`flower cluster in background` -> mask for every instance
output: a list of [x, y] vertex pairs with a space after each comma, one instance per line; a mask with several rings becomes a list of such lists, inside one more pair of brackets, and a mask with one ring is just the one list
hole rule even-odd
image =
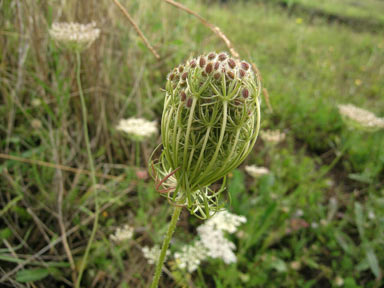
[[202, 247], [201, 243], [198, 241], [194, 243], [196, 244], [190, 245], [186, 245], [182, 247], [180, 252], [176, 252], [174, 255], [175, 260], [177, 265], [180, 269], [188, 271], [190, 273], [194, 272], [199, 267], [200, 263], [206, 259], [206, 254], [205, 247]]
[[132, 239], [134, 231], [134, 228], [128, 225], [124, 225], [123, 227], [120, 227], [116, 229], [115, 233], [110, 235], [110, 239], [115, 242], [118, 243], [122, 242], [123, 241]]
[[260, 132], [260, 136], [262, 140], [268, 143], [275, 144], [277, 144], [285, 140], [286, 134], [278, 130], [265, 130]]
[[248, 174], [254, 178], [258, 178], [262, 176], [266, 175], [270, 173], [269, 169], [268, 169], [264, 167], [258, 167], [254, 165], [249, 165], [251, 166], [245, 166], [245, 170]]
[[158, 132], [157, 126], [155, 121], [150, 121], [140, 118], [131, 118], [127, 119], [121, 119], [119, 123], [116, 128], [118, 130], [122, 131], [126, 133], [133, 139], [138, 141], [142, 141], [147, 139], [154, 135], [156, 135]]
[[347, 104], [343, 105], [338, 105], [339, 112], [343, 118], [347, 125], [349, 125], [355, 128], [366, 130], [375, 130], [384, 128], [384, 118], [379, 118], [373, 113], [369, 111], [355, 106], [351, 104]]
[[[156, 245], [151, 248], [147, 246], [142, 247], [141, 249], [144, 256], [149, 264], [154, 265], [157, 261], [159, 257], [161, 250], [159, 246], [160, 245]], [[166, 259], [168, 255], [169, 257], [170, 252], [168, 251], [167, 251], [166, 255]]]
[[50, 36], [54, 39], [57, 43], [65, 48], [78, 50], [80, 51], [89, 47], [99, 37], [100, 33], [100, 29], [96, 28], [96, 22], [92, 22], [87, 24], [73, 23], [54, 23], [49, 31]]

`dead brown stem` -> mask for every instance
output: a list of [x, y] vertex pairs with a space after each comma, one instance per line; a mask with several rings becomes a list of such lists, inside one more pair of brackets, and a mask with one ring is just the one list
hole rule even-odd
[[224, 41], [230, 52], [232, 56], [236, 58], [240, 58], [240, 57], [239, 53], [235, 50], [232, 44], [228, 38], [220, 29], [220, 28], [210, 23], [200, 15], [181, 4], [175, 1], [171, 0], [163, 0], [169, 4], [174, 6], [194, 16], [200, 20], [202, 24], [208, 28], [215, 34]]
[[[3, 274], [0, 279], [0, 283], [4, 283], [11, 276], [21, 269], [26, 265], [32, 261], [38, 258], [64, 240], [62, 234], [61, 236], [40, 250], [40, 251], [29, 257], [22, 263], [19, 263], [15, 268], [8, 272]], [[96, 214], [93, 214], [79, 224], [73, 227], [67, 231], [65, 236], [67, 237], [74, 233], [80, 229], [80, 227], [84, 226], [88, 224], [92, 221]], [[133, 187], [138, 183], [135, 181], [131, 181], [130, 186], [122, 193], [119, 196], [116, 200], [118, 200], [125, 195], [133, 190]], [[107, 203], [100, 209], [99, 213], [101, 213], [116, 203], [112, 201]]]
[[147, 47], [154, 55], [157, 59], [160, 59], [160, 57], [158, 53], [156, 51], [151, 45], [147, 39], [128, 12], [120, 3], [118, 0], [113, 0], [114, 2], [119, 8], [127, 18], [128, 20], [134, 28], [139, 36], [144, 42]]
[[[20, 157], [6, 154], [0, 153], [0, 158], [4, 159], [17, 161], [25, 163], [38, 165], [61, 170], [79, 174], [91, 175], [91, 172], [87, 170], [75, 168], [63, 165], [47, 162], [42, 161], [38, 160], [34, 160]], [[108, 175], [107, 175], [100, 173], [96, 173], [96, 177], [112, 180], [120, 181], [122, 180], [120, 176]]]
[[[208, 28], [215, 34], [224, 41], [230, 52], [232, 56], [239, 59], [240, 57], [239, 53], [237, 52], [228, 38], [220, 29], [220, 28], [210, 23], [205, 19], [201, 16], [195, 12], [181, 4], [173, 0], [163, 0], [169, 4], [174, 6], [181, 10], [182, 10], [194, 16], [199, 20], [200, 20], [202, 24]], [[269, 95], [265, 87], [263, 90], [263, 95], [266, 101], [268, 107], [271, 112], [273, 111], [269, 99]], [[254, 63], [251, 63], [254, 71], [259, 82], [261, 83], [261, 76], [260, 72]]]

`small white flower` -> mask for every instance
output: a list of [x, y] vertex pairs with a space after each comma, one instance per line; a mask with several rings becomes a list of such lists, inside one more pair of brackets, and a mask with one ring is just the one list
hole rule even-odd
[[40, 120], [38, 119], [32, 119], [31, 122], [32, 129], [33, 128], [37, 130], [41, 128], [42, 126], [42, 124]]
[[124, 132], [134, 139], [137, 140], [141, 141], [150, 137], [153, 135], [157, 134], [158, 130], [156, 126], [156, 122], [154, 121], [150, 121], [140, 118], [131, 118], [127, 119], [121, 119], [119, 123], [116, 128], [116, 129]]
[[338, 105], [339, 112], [347, 124], [355, 128], [369, 130], [384, 129], [384, 118], [379, 118], [373, 113], [369, 111], [355, 106], [351, 104], [344, 105]]
[[342, 277], [338, 276], [335, 278], [335, 282], [336, 286], [340, 287], [344, 285], [344, 279]]
[[368, 217], [370, 220], [374, 220], [376, 217], [374, 212], [373, 211], [369, 211], [368, 213]]
[[[149, 264], [153, 265], [158, 261], [161, 251], [160, 247], [157, 245], [156, 245], [151, 248], [150, 248], [147, 246], [142, 247], [141, 249], [144, 256], [147, 260]], [[165, 259], [169, 256], [170, 252], [167, 250], [166, 256]]]
[[194, 272], [199, 266], [201, 262], [201, 261], [205, 260], [207, 256], [205, 247], [204, 247], [200, 241], [198, 241], [193, 245], [187, 245], [182, 247], [181, 252], [176, 252], [174, 255], [175, 260], [177, 265], [180, 269], [186, 270], [190, 273]]
[[70, 49], [81, 50], [88, 48], [100, 35], [100, 29], [96, 28], [96, 24], [93, 22], [88, 24], [72, 23], [53, 23], [51, 28], [49, 31], [50, 36], [59, 44], [66, 48]]
[[123, 241], [132, 239], [134, 231], [134, 228], [128, 225], [125, 225], [121, 228], [117, 228], [114, 234], [110, 235], [110, 239], [115, 242], [118, 243]]
[[258, 178], [264, 175], [269, 174], [270, 171], [267, 168], [263, 167], [258, 167], [254, 165], [249, 165], [251, 166], [245, 166], [245, 171], [251, 176], [255, 178]]
[[319, 226], [320, 225], [316, 222], [312, 222], [311, 225], [311, 226], [313, 229], [317, 229]]
[[39, 107], [41, 104], [41, 100], [37, 98], [34, 98], [31, 102], [32, 106], [35, 107]]
[[263, 130], [265, 131], [260, 131], [260, 136], [263, 141], [268, 142], [274, 144], [280, 143], [281, 142], [285, 139], [286, 135], [285, 133], [281, 132], [279, 131], [281, 130]]
[[304, 213], [302, 209], [298, 209], [297, 211], [296, 209], [295, 216], [296, 217], [301, 217], [305, 214]]

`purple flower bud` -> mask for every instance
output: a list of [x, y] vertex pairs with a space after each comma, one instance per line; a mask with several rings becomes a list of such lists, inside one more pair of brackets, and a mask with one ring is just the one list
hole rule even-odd
[[193, 59], [190, 64], [191, 67], [194, 68], [197, 66], [196, 63], [195, 59], [194, 61]]
[[236, 66], [236, 62], [231, 58], [229, 58], [228, 60], [228, 64], [233, 70]]
[[246, 74], [247, 73], [243, 70], [241, 69], [240, 68], [239, 73], [240, 78], [243, 78]]
[[212, 63], [208, 63], [205, 69], [205, 71], [208, 75], [209, 74], [212, 72], [213, 68], [213, 64]]
[[218, 70], [219, 66], [220, 68], [220, 63], [218, 62], [216, 62], [214, 66], [214, 69], [217, 70]]
[[208, 59], [211, 60], [213, 60], [216, 56], [216, 54], [212, 52], [208, 55]]
[[247, 71], [249, 68], [249, 64], [245, 62], [241, 62], [241, 67], [245, 70]]
[[200, 56], [199, 65], [202, 69], [203, 67], [204, 69], [204, 67], [206, 63], [206, 62], [205, 58], [201, 57]]
[[234, 73], [232, 71], [228, 71], [227, 74], [229, 78], [234, 79], [235, 77]]
[[175, 78], [175, 74], [171, 73], [169, 76], [169, 78], [171, 81]]
[[184, 90], [182, 91], [181, 91], [180, 95], [181, 97], [181, 101], [185, 101], [187, 96]]
[[244, 88], [242, 91], [242, 95], [244, 99], [245, 97], [245, 99], [249, 97], [249, 92], [247, 88]]
[[186, 80], [188, 76], [188, 72], [184, 72], [182, 75], [181, 79], [182, 77], [182, 80], [186, 81], [184, 80]]
[[219, 54], [218, 58], [220, 61], [224, 61], [227, 57], [228, 56], [224, 53], [220, 53], [222, 54]]
[[214, 78], [217, 80], [219, 80], [221, 76], [221, 74], [217, 72], [217, 73], [214, 74]]
[[190, 108], [192, 106], [192, 102], [193, 102], [192, 98], [188, 98], [188, 99], [186, 103], [186, 107]]

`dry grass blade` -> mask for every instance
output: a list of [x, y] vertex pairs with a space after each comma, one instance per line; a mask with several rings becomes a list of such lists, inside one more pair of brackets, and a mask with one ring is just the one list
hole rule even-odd
[[[11, 155], [0, 153], [0, 158], [4, 159], [17, 161], [25, 163], [38, 165], [61, 170], [79, 174], [91, 175], [91, 172], [87, 170], [75, 168], [63, 165], [36, 160], [29, 159]], [[122, 180], [120, 176], [106, 175], [107, 174], [97, 173], [96, 174], [97, 177], [106, 179], [111, 180], [120, 181]]]
[[115, 0], [113, 0], [114, 2], [119, 8], [127, 18], [128, 20], [134, 28], [139, 36], [140, 37], [141, 37], [147, 47], [154, 55], [157, 59], [160, 59], [160, 57], [158, 53], [156, 51], [151, 45], [136, 23], [135, 23], [133, 19], [128, 12], [121, 4], [119, 1]]
[[237, 58], [241, 58], [240, 57], [239, 53], [235, 50], [232, 44], [228, 38], [220, 29], [220, 28], [210, 23], [200, 15], [181, 4], [175, 1], [171, 0], [164, 0], [165, 2], [178, 8], [194, 16], [200, 20], [202, 24], [208, 28], [220, 38], [224, 41], [229, 50], [233, 57]]
[[[80, 227], [87, 225], [94, 219], [95, 215], [91, 215], [79, 224], [66, 231], [66, 234], [61, 236], [40, 250], [40, 251], [29, 257], [22, 263], [19, 263], [15, 268], [8, 272], [3, 275], [0, 279], [0, 283], [4, 283], [11, 276], [21, 269], [26, 265], [38, 258], [51, 249], [63, 241], [64, 237], [68, 237], [80, 229]], [[117, 200], [124, 196], [128, 193], [130, 193], [137, 183], [137, 182], [132, 180], [128, 188], [123, 191], [119, 196], [116, 200]], [[99, 213], [101, 213], [116, 203], [112, 201], [107, 203], [100, 209]]]

